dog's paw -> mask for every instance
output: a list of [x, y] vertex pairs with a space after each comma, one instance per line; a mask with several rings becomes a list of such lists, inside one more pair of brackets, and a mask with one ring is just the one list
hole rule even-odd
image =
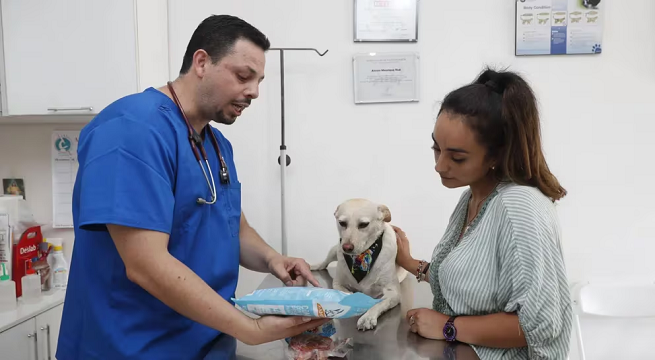
[[377, 317], [373, 316], [371, 316], [371, 314], [366, 313], [359, 318], [357, 324], [357, 328], [360, 330], [369, 330], [374, 329], [377, 325]]
[[310, 268], [311, 271], [317, 271], [324, 270], [328, 267], [321, 264], [313, 264], [315, 265], [311, 265]]

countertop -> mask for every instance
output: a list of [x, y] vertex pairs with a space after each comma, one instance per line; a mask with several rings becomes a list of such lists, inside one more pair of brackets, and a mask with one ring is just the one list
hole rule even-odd
[[4, 312], [0, 312], [0, 332], [2, 332], [29, 319], [49, 310], [63, 303], [65, 298], [66, 290], [53, 290], [51, 293], [43, 294], [40, 302], [32, 304], [23, 304], [19, 297], [16, 310]]
[[[376, 329], [367, 331], [358, 331], [356, 325], [358, 317], [348, 319], [334, 320], [338, 336], [342, 338], [351, 337], [354, 342], [353, 349], [343, 360], [371, 359], [382, 360], [446, 359], [451, 360], [480, 360], [475, 352], [470, 346], [460, 343], [450, 344], [444, 341], [426, 339], [410, 332], [405, 317], [406, 312], [412, 308], [431, 307], [432, 295], [428, 283], [418, 283], [415, 278], [410, 275], [401, 283], [402, 298], [400, 304], [380, 317]], [[237, 341], [236, 358], [240, 360], [286, 360], [284, 349], [287, 345], [282, 340], [256, 346], [249, 346]], [[332, 275], [335, 271], [334, 267], [327, 270], [313, 272], [323, 287], [332, 288]], [[269, 274], [260, 284], [259, 289], [284, 286], [281, 281]]]

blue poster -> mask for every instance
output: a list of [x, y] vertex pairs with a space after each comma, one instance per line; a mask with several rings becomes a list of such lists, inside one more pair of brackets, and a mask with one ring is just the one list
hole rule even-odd
[[578, 54], [601, 54], [603, 29], [602, 12], [602, 0], [516, 0], [516, 55], [555, 55]]

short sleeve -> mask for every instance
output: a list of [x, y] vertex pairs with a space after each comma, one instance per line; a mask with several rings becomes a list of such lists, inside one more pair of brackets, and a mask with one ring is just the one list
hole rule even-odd
[[174, 168], [174, 153], [171, 149], [174, 144], [173, 130], [167, 129], [171, 133], [167, 136], [147, 123], [137, 121], [127, 118], [116, 118], [107, 121], [81, 134], [78, 155], [80, 163], [76, 183], [79, 208], [79, 227], [85, 230], [106, 230], [106, 223], [170, 233], [173, 218], [174, 202], [173, 184], [175, 179]]
[[500, 259], [502, 288], [509, 292], [505, 312], [518, 314], [521, 329], [524, 333], [528, 346], [530, 359], [566, 359], [569, 348], [569, 340], [572, 323], [572, 312], [563, 256], [559, 242], [559, 229], [557, 223], [553, 221], [554, 209], [549, 209], [545, 204], [520, 194], [519, 196], [507, 196], [503, 198], [504, 214], [500, 232], [502, 248]]

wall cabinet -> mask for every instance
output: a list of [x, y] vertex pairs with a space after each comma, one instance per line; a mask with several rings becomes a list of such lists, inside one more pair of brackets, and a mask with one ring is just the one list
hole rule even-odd
[[133, 1], [42, 0], [29, 1], [2, 0], [1, 5], [5, 77], [6, 115], [79, 114], [96, 113], [115, 99], [137, 91], [137, 75], [135, 9]]
[[28, 1], [0, 0], [2, 46], [0, 48], [5, 61], [0, 68], [0, 90], [3, 116], [26, 115], [95, 115], [112, 102], [124, 96], [137, 92], [148, 86], [164, 85], [168, 78], [167, 36], [159, 30], [166, 26], [166, 2], [155, 0], [90, 1], [86, 0], [32, 0]]

